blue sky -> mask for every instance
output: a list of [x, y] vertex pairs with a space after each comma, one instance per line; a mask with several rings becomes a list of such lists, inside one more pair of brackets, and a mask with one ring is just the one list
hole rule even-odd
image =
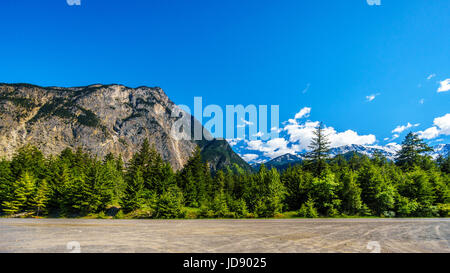
[[[306, 143], [295, 139], [308, 134], [307, 127], [317, 121], [324, 121], [337, 143], [364, 142], [375, 146], [395, 142], [399, 144], [409, 130], [420, 132], [431, 144], [448, 143], [450, 131], [450, 91], [437, 92], [448, 89], [450, 74], [450, 5], [448, 0], [381, 0], [381, 6], [369, 6], [365, 0], [340, 1], [272, 0], [183, 0], [160, 1], [114, 0], [81, 0], [81, 6], [69, 6], [65, 0], [38, 1], [32, 0], [1, 0], [0, 5], [0, 82], [24, 82], [47, 86], [77, 86], [98, 83], [118, 83], [133, 87], [144, 85], [162, 87], [172, 100], [179, 104], [193, 105], [193, 96], [202, 96], [204, 104], [280, 105], [280, 122], [292, 119], [302, 109], [309, 107], [310, 111], [282, 133], [282, 137], [274, 143], [241, 143], [273, 154], [297, 149]], [[411, 127], [401, 131], [392, 132], [399, 126]]]

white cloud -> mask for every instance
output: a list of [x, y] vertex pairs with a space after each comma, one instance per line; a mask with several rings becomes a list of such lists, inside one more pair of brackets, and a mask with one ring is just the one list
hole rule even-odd
[[446, 79], [446, 80], [440, 82], [440, 86], [437, 92], [445, 92], [450, 90], [450, 79]]
[[390, 138], [384, 138], [384, 141], [392, 141], [400, 137], [400, 135], [399, 134], [395, 134]]
[[394, 134], [390, 140], [388, 141], [392, 141], [400, 137], [400, 135], [398, 134]]
[[427, 80], [431, 80], [432, 78], [436, 76], [436, 74], [430, 74], [427, 78]]
[[366, 100], [370, 102], [374, 100], [376, 97], [380, 95], [380, 93], [375, 93], [377, 94], [372, 94], [368, 96], [366, 96]]
[[417, 127], [421, 125], [419, 124], [414, 124], [414, 125], [408, 122], [407, 125], [404, 125], [398, 126], [391, 132], [394, 133], [399, 133], [399, 134], [410, 128], [415, 127]]
[[314, 136], [313, 132], [314, 132], [316, 128], [319, 124], [319, 122], [316, 122], [308, 121], [303, 124], [289, 124], [284, 127], [284, 129], [287, 133], [289, 136], [289, 141], [293, 143], [299, 143], [299, 150], [304, 150], [305, 148], [306, 150], [309, 145], [311, 140]]
[[394, 150], [399, 151], [401, 149], [401, 145], [396, 143], [389, 143], [385, 145], [387, 146], [385, 147], [388, 147]]
[[240, 138], [235, 138], [233, 139], [226, 139], [226, 140], [229, 144], [231, 147], [235, 146], [235, 145], [244, 139]]
[[435, 138], [440, 135], [450, 135], [450, 113], [447, 113], [447, 114], [441, 117], [435, 118], [433, 124], [435, 125], [423, 131], [418, 131], [419, 137], [420, 137], [424, 139], [431, 139]]
[[277, 127], [272, 127], [271, 130], [271, 132], [273, 132], [279, 133], [283, 130]]
[[256, 160], [259, 156], [256, 154], [245, 154], [241, 157], [247, 162], [250, 162]]
[[331, 147], [337, 147], [352, 144], [364, 145], [367, 144], [372, 144], [376, 141], [376, 137], [372, 134], [368, 135], [358, 135], [358, 133], [354, 131], [350, 130], [341, 133], [337, 133], [332, 127], [328, 127], [326, 131], [327, 132], [328, 131], [329, 132], [328, 137], [329, 138]]
[[424, 99], [420, 99], [419, 102], [420, 104], [424, 104]]
[[302, 92], [304, 94], [308, 91], [311, 85], [309, 82], [306, 87]]
[[295, 120], [303, 118], [309, 117], [309, 116], [311, 112], [311, 108], [309, 107], [305, 107], [303, 108], [296, 114], [294, 118]]
[[[321, 122], [315, 121], [308, 121], [300, 123], [295, 119], [290, 119], [289, 121], [282, 130], [286, 134], [282, 137], [273, 139], [267, 141], [257, 140], [245, 140], [245, 149], [251, 151], [256, 151], [261, 152], [263, 156], [273, 159], [274, 158], [288, 153], [293, 154], [307, 150], [314, 136], [314, 132]], [[360, 135], [356, 132], [352, 130], [347, 130], [343, 132], [338, 132], [332, 127], [324, 127], [324, 132], [328, 139], [332, 148], [351, 144], [364, 145], [370, 145], [376, 143], [376, 136], [371, 134], [365, 135]], [[311, 108], [306, 107], [296, 114], [296, 118], [306, 117], [311, 112]], [[255, 156], [247, 155], [247, 159]]]
[[288, 153], [292, 153], [295, 154], [295, 150], [292, 150], [294, 149], [288, 147], [289, 143], [286, 139], [282, 138], [276, 138], [266, 142], [260, 141], [262, 140], [247, 141], [247, 149], [252, 150], [258, 151], [262, 152], [265, 157], [274, 158]]
[[419, 137], [423, 139], [432, 139], [438, 136], [439, 135], [439, 131], [437, 127], [434, 126], [429, 128], [424, 131], [417, 132], [419, 133]]
[[440, 134], [446, 135], [450, 135], [450, 113], [447, 113], [447, 114], [441, 117], [434, 119], [434, 124], [440, 128]]
[[[319, 122], [308, 121], [303, 124], [291, 124], [287, 125], [284, 129], [289, 136], [289, 141], [292, 143], [298, 144], [294, 147], [296, 151], [307, 150], [314, 136], [314, 132], [319, 124]], [[343, 132], [338, 132], [332, 127], [325, 127], [324, 132], [330, 142], [330, 147], [337, 147], [352, 144], [358, 144], [362, 145], [367, 144], [372, 144], [376, 141], [376, 137], [373, 135], [358, 135], [358, 133], [354, 131], [350, 130]]]

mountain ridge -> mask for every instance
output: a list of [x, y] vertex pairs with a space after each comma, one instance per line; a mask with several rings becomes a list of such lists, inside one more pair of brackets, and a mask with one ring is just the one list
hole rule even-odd
[[[379, 152], [383, 155], [388, 159], [394, 161], [400, 145], [373, 146], [367, 145], [350, 144], [330, 149], [330, 155], [332, 158], [338, 155], [347, 155], [351, 153], [355, 153], [365, 155], [372, 157], [375, 152]], [[302, 153], [298, 155], [288, 153], [284, 155], [280, 156], [262, 163], [255, 163], [250, 165], [255, 169], [258, 169], [263, 163], [267, 168], [271, 168], [275, 167], [279, 170], [283, 170], [287, 168], [291, 165], [300, 164], [305, 158], [306, 153]], [[435, 159], [440, 155], [445, 156], [449, 155], [450, 149], [450, 144], [440, 144], [433, 146], [434, 152], [428, 154]]]
[[[46, 155], [55, 154], [66, 148], [81, 148], [92, 153], [97, 156], [102, 157], [109, 153], [121, 154], [126, 161], [130, 159], [132, 155], [146, 138], [152, 143], [165, 160], [169, 161], [176, 170], [182, 168], [198, 145], [213, 169], [236, 163], [245, 169], [250, 169], [248, 163], [237, 160], [234, 151], [225, 147], [221, 152], [207, 148], [209, 141], [198, 141], [190, 139], [191, 131], [184, 129], [189, 125], [182, 121], [184, 139], [175, 139], [172, 135], [171, 129], [181, 118], [173, 113], [178, 110], [184, 115], [188, 115], [194, 122], [198, 122], [172, 102], [160, 87], [151, 87], [143, 86], [132, 88], [119, 84], [94, 84], [76, 87], [59, 87], [55, 86], [45, 87], [24, 83], [0, 84], [0, 157], [10, 158], [17, 149], [26, 144], [31, 144], [37, 147]], [[223, 162], [223, 151], [229, 161]], [[205, 129], [204, 134], [210, 134]]]

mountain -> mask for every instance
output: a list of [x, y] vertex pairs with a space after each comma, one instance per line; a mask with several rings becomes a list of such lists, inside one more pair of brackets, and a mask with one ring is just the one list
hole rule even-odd
[[[380, 146], [358, 145], [355, 144], [351, 145], [347, 145], [334, 148], [330, 148], [330, 156], [334, 157], [338, 155], [342, 155], [347, 158], [347, 159], [356, 154], [365, 155], [371, 157], [377, 152], [383, 155], [390, 160], [394, 160], [397, 153], [401, 147], [399, 144], [389, 144], [385, 146]], [[287, 169], [290, 165], [294, 165], [302, 162], [306, 153], [299, 154], [301, 155], [286, 154], [268, 161], [264, 163], [267, 168], [276, 168], [279, 170], [283, 170]], [[428, 154], [435, 159], [440, 155], [444, 156], [444, 157], [448, 155], [450, 151], [450, 144], [440, 144], [432, 147], [434, 151]], [[251, 165], [256, 171], [260, 167], [262, 163], [256, 163]]]
[[433, 147], [434, 150], [431, 154], [432, 157], [435, 158], [436, 158], [441, 155], [441, 156], [445, 157], [450, 155], [450, 144], [440, 144]]
[[398, 145], [391, 144], [384, 146], [376, 146], [360, 145], [352, 144], [330, 149], [330, 154], [332, 158], [340, 154], [356, 153], [364, 155], [371, 157], [377, 152], [381, 154], [390, 160], [394, 160], [396, 154], [401, 147]]
[[[80, 87], [67, 88], [59, 87], [43, 87], [27, 84], [0, 84], [0, 157], [10, 158], [17, 149], [26, 144], [31, 144], [37, 147], [46, 155], [59, 153], [64, 149], [68, 147], [75, 149], [79, 147], [102, 158], [109, 153], [121, 154], [124, 160], [129, 160], [138, 149], [146, 137], [165, 160], [169, 161], [176, 170], [182, 168], [194, 151], [196, 146], [200, 146], [202, 153], [209, 160], [212, 170], [236, 163], [246, 170], [251, 167], [229, 148], [229, 144], [219, 140], [205, 141], [196, 141], [186, 137], [185, 140], [173, 137], [172, 128], [178, 123], [183, 125], [182, 135], [187, 136], [192, 132], [183, 129], [188, 125], [175, 112], [180, 111], [185, 115], [190, 116], [175, 105], [159, 87], [145, 87], [131, 88], [118, 84], [106, 85], [99, 84]], [[193, 121], [199, 123], [195, 119], [191, 117]]]
[[[264, 163], [265, 166], [269, 169], [275, 168], [279, 170], [283, 170], [287, 169], [290, 165], [294, 165], [302, 162], [303, 158], [300, 156], [292, 154], [286, 154], [281, 156], [280, 156]], [[257, 163], [252, 165], [253, 168], [257, 170], [261, 167], [261, 163]]]
[[[396, 144], [389, 144], [385, 146], [354, 145], [348, 145], [330, 149], [330, 153], [332, 157], [337, 156], [335, 155], [341, 154], [356, 153], [366, 155], [372, 157], [376, 151], [380, 153], [390, 160], [395, 160], [397, 153], [400, 149], [402, 145]], [[450, 150], [450, 144], [438, 144], [440, 145], [431, 146], [433, 149], [433, 151], [427, 154], [436, 159], [440, 155], [444, 156], [444, 157], [448, 155]]]
[[250, 172], [252, 171], [252, 167], [238, 155], [234, 152], [226, 140], [219, 139], [215, 139], [211, 141], [202, 140], [196, 142], [201, 148], [201, 152], [202, 158], [210, 163], [213, 170], [223, 169], [227, 167], [233, 167], [234, 164], [236, 164], [242, 169]]

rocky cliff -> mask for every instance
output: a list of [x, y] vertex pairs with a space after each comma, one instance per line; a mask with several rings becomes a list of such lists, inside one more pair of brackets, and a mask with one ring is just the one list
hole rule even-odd
[[[161, 88], [153, 88], [145, 87], [131, 88], [121, 85], [92, 85], [84, 87], [65, 88], [57, 87], [43, 87], [26, 84], [0, 84], [0, 157], [11, 157], [16, 150], [25, 144], [31, 144], [36, 146], [45, 154], [57, 154], [67, 147], [74, 148], [81, 148], [98, 156], [102, 157], [111, 152], [117, 155], [121, 154], [124, 160], [129, 160], [145, 138], [148, 138], [165, 160], [169, 161], [175, 169], [179, 169], [185, 164], [197, 145], [201, 147], [203, 153], [208, 155], [213, 169], [237, 162], [222, 162], [223, 155], [218, 151], [208, 151], [208, 141], [178, 140], [171, 135], [171, 130], [174, 124], [180, 118], [172, 114], [177, 107], [166, 95]], [[228, 153], [233, 153], [224, 158], [237, 157], [231, 149], [226, 149]], [[238, 164], [248, 167], [237, 158]]]

